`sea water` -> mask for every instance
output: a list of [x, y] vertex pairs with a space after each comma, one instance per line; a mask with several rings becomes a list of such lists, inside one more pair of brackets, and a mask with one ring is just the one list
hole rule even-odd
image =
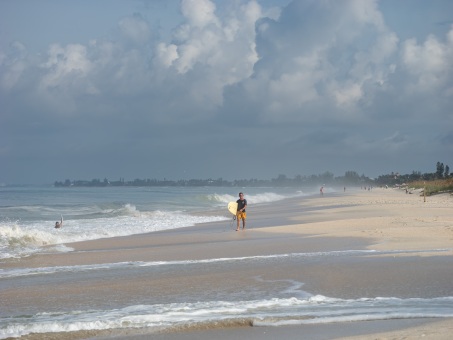
[[[231, 218], [226, 211], [227, 202], [236, 200], [238, 191], [244, 191], [250, 206], [273, 202], [287, 198], [314, 194], [315, 190], [278, 189], [272, 188], [161, 188], [109, 187], [103, 188], [2, 187], [0, 193], [0, 290], [19, 285], [30, 288], [47, 280], [77, 281], [131, 277], [155, 278], [168, 273], [227, 271], [233, 266], [238, 269], [278, 267], [283, 264], [303, 265], [315, 261], [361, 256], [380, 256], [386, 252], [355, 249], [338, 251], [276, 254], [271, 255], [155, 262], [135, 261], [97, 264], [28, 268], [2, 268], [1, 261], [9, 261], [44, 251], [72, 251], [65, 244], [76, 241], [152, 232], [174, 228], [190, 227], [197, 223], [227, 220]], [[42, 306], [27, 306], [28, 311], [0, 308], [0, 339], [35, 333], [62, 332], [89, 330], [133, 329], [176, 330], [250, 324], [256, 326], [281, 326], [297, 324], [411, 318], [453, 317], [453, 296], [400, 298], [396, 297], [363, 297], [345, 299], [314, 294], [303, 290], [304, 283], [292, 280], [267, 281], [256, 276], [254, 285], [232, 290], [207, 285], [197, 290], [160, 291], [148, 296], [129, 295], [126, 302], [96, 300], [96, 296], [88, 295], [89, 301], [73, 301], [69, 308], [54, 301]], [[65, 219], [62, 229], [54, 229], [55, 222], [62, 214]]]
[[[242, 325], [283, 327], [287, 325], [315, 324], [337, 322], [422, 318], [438, 318], [453, 317], [453, 296], [426, 298], [368, 297], [349, 299], [331, 297], [310, 293], [303, 290], [303, 282], [285, 279], [268, 281], [258, 277], [252, 286], [243, 286], [234, 295], [221, 287], [207, 285], [198, 293], [192, 289], [180, 290], [176, 293], [161, 291], [157, 293], [144, 296], [132, 296], [126, 305], [112, 306], [112, 301], [96, 301], [96, 296], [89, 296], [90, 302], [82, 301], [74, 301], [69, 311], [53, 306], [30, 306], [26, 313], [15, 314], [8, 311], [0, 312], [0, 339], [20, 336], [32, 333], [64, 332], [90, 330], [118, 330], [146, 328], [151, 331], [181, 331], [200, 328], [204, 329]], [[158, 278], [164, 272], [191, 273], [201, 271], [209, 272], [214, 265], [217, 271], [228, 271], [232, 265], [240, 269], [255, 267], [270, 267], [292, 262], [302, 265], [322, 258], [327, 261], [333, 257], [375, 256], [389, 255], [385, 252], [366, 250], [336, 251], [310, 253], [293, 253], [273, 255], [179, 261], [160, 261], [152, 262], [138, 261], [84, 265], [4, 270], [0, 272], [0, 281], [18, 278], [22, 284], [33, 286], [33, 280], [59, 279], [59, 275], [72, 276], [77, 280], [83, 281], [97, 278], [140, 277]], [[396, 255], [405, 251], [394, 251]], [[8, 286], [8, 281], [4, 281], [4, 287]]]
[[[192, 226], [198, 223], [220, 221], [230, 219], [226, 207], [227, 203], [238, 199], [237, 195], [241, 188], [185, 187], [71, 187], [57, 188], [50, 186], [38, 187], [0, 187], [0, 258], [18, 258], [45, 250], [69, 251], [65, 244], [73, 242], [145, 233]], [[245, 193], [250, 205], [281, 200], [288, 197], [303, 196], [309, 194], [300, 190], [290, 189], [251, 188]], [[64, 220], [63, 228], [55, 229], [55, 224], [62, 216]], [[209, 214], [205, 212], [218, 212], [218, 214]]]

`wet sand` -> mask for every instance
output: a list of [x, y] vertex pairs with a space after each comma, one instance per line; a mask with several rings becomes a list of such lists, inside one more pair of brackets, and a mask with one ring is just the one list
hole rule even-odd
[[[2, 268], [24, 268], [124, 262], [129, 261], [167, 261], [317, 252], [367, 249], [383, 251], [382, 255], [362, 256], [349, 259], [333, 258], [306, 262], [303, 266], [283, 262], [272, 268], [264, 266], [234, 266], [227, 271], [213, 268], [206, 272], [180, 273], [169, 272], [153, 280], [153, 289], [165, 289], [166, 294], [179, 294], [187, 287], [201, 290], [214, 286], [224, 291], [253, 286], [256, 276], [273, 283], [282, 278], [304, 282], [303, 289], [313, 294], [343, 298], [375, 297], [380, 296], [427, 297], [453, 296], [453, 272], [451, 268], [453, 249], [453, 198], [447, 194], [424, 198], [416, 194], [407, 194], [403, 191], [390, 189], [375, 189], [371, 191], [359, 191], [333, 194], [307, 199], [293, 199], [257, 207], [249, 206], [247, 230], [236, 232], [229, 221], [198, 225], [194, 227], [155, 233], [68, 244], [75, 252], [35, 255], [29, 258], [3, 263]], [[453, 319], [413, 319], [409, 320], [391, 320], [277, 327], [234, 326], [205, 330], [194, 330], [151, 335], [156, 339], [231, 339], [235, 338], [260, 339], [273, 339], [280, 337], [291, 339], [450, 339], [453, 332]], [[81, 306], [96, 299], [107, 301], [114, 298], [127, 304], [150, 291], [150, 277], [138, 275], [107, 281], [100, 276], [98, 280], [66, 282], [61, 286], [47, 283], [34, 283], [32, 288], [13, 284], [0, 291], [1, 308], [40, 306], [44, 311], [51, 307], [53, 299], [61, 301], [67, 299], [68, 304], [78, 301]], [[23, 337], [31, 339], [62, 339], [103, 338], [140, 339], [150, 338], [146, 331], [113, 330], [104, 332], [96, 331], [50, 334]]]

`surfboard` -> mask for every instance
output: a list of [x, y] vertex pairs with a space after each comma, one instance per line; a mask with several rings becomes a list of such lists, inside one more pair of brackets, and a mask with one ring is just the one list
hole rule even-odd
[[238, 214], [237, 213], [237, 206], [238, 206], [237, 202], [229, 202], [228, 204], [228, 208], [229, 212], [233, 214], [234, 215]]

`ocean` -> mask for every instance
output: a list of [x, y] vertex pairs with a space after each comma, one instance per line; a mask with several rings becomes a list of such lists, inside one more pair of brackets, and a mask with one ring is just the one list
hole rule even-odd
[[[18, 258], [42, 251], [71, 251], [63, 245], [66, 243], [145, 233], [193, 226], [198, 223], [226, 220], [231, 219], [225, 208], [228, 202], [238, 200], [237, 194], [242, 188], [182, 187], [71, 187], [55, 188], [51, 186], [28, 187], [0, 187], [0, 258]], [[304, 196], [310, 193], [299, 190], [282, 188], [248, 188], [247, 199], [253, 204], [274, 202], [290, 197]], [[64, 220], [64, 228], [54, 229], [55, 224], [62, 216]]]
[[[376, 257], [386, 253], [372, 250], [350, 249], [321, 252], [294, 252], [256, 256], [223, 257], [172, 261], [132, 261], [95, 264], [17, 268], [4, 265], [41, 253], [74, 252], [67, 244], [71, 242], [149, 233], [176, 228], [187, 228], [199, 223], [223, 221], [230, 224], [231, 217], [226, 209], [227, 202], [236, 200], [239, 191], [245, 192], [249, 205], [256, 206], [283, 201], [292, 198], [309, 199], [318, 192], [314, 189], [301, 190], [289, 188], [221, 188], [131, 187], [111, 188], [0, 187], [0, 295], [12, 289], [37, 290], [48, 282], [59, 287], [79, 282], [82, 288], [86, 282], [99, 282], [109, 288], [112, 282], [133, 278], [138, 283], [136, 290], [116, 293], [115, 298], [105, 298], [108, 293], [80, 295], [70, 301], [49, 298], [38, 304], [4, 304], [0, 309], [0, 339], [38, 333], [125, 329], [185, 330], [192, 328], [224, 327], [238, 325], [269, 326], [281, 327], [298, 324], [397, 319], [453, 317], [453, 296], [439, 296], [365, 296], [348, 299], [322, 295], [306, 291], [302, 280], [286, 278], [271, 280], [257, 274], [252, 278], [253, 284], [243, 284], [238, 290], [229, 280], [210, 282], [211, 273], [247, 272], [251, 268], [258, 273], [265, 272], [270, 268], [293, 268], [314, 266], [321, 261], [325, 263], [347, 261], [361, 257]], [[59, 229], [53, 228], [62, 215], [65, 224]], [[163, 289], [152, 282], [171, 282]], [[403, 250], [394, 254], [404, 254]]]

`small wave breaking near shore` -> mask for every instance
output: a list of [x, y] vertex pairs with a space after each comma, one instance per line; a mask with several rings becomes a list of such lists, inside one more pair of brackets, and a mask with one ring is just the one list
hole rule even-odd
[[10, 316], [6, 318], [0, 318], [0, 338], [17, 337], [33, 333], [74, 332], [88, 330], [129, 329], [147, 328], [151, 331], [171, 331], [203, 328], [204, 329], [244, 325], [257, 326], [282, 326], [287, 325], [353, 321], [364, 321], [415, 318], [440, 318], [453, 317], [453, 297], [442, 297], [429, 299], [415, 298], [404, 299], [389, 297], [350, 299], [339, 299], [318, 295], [301, 298], [276, 298], [246, 301], [210, 301], [190, 303], [176, 303], [149, 305], [136, 305], [118, 309], [108, 310], [78, 310], [63, 312], [44, 312], [32, 315]]
[[[225, 216], [198, 216], [187, 213], [167, 211], [153, 211], [141, 212], [130, 205], [124, 208], [122, 213], [118, 211], [103, 213], [99, 218], [83, 218], [67, 220], [61, 229], [55, 231], [51, 221], [37, 221], [33, 223], [9, 222], [0, 223], [0, 258], [20, 257], [29, 255], [45, 247], [67, 243], [113, 237], [131, 235], [192, 226], [198, 223], [226, 220]], [[113, 217], [105, 215], [114, 215]]]

